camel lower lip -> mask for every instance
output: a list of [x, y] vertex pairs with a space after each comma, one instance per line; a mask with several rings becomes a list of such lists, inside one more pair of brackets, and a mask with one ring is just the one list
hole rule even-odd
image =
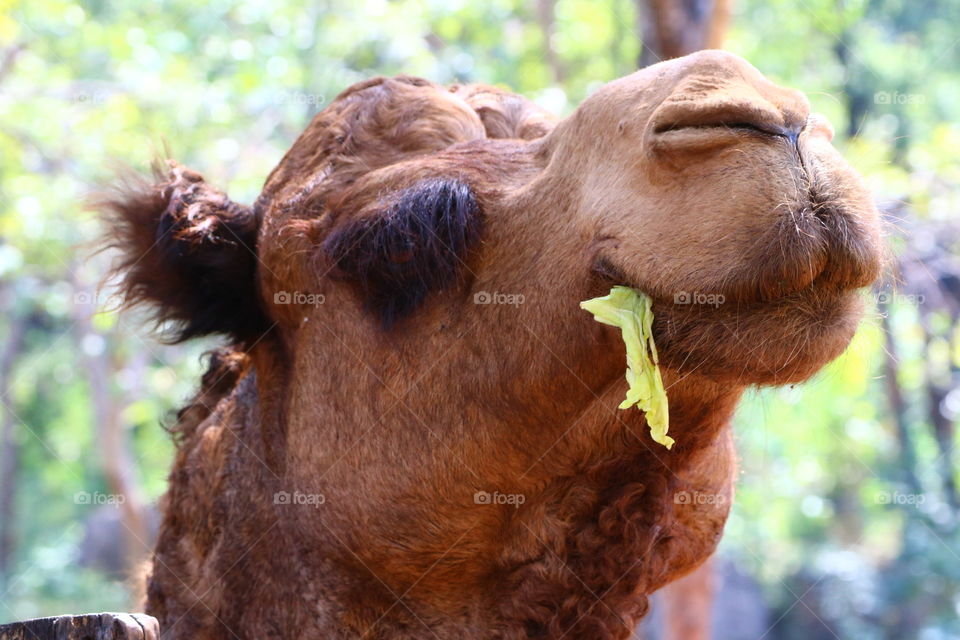
[[[694, 371], [718, 379], [731, 379], [759, 384], [781, 384], [805, 380], [825, 362], [839, 355], [850, 339], [860, 316], [860, 297], [856, 291], [831, 292], [811, 287], [773, 302], [729, 303], [714, 308], [697, 305], [681, 306], [667, 302], [654, 305], [654, 336], [660, 352], [661, 366], [678, 371]], [[761, 344], [749, 339], [758, 333], [769, 338]]]

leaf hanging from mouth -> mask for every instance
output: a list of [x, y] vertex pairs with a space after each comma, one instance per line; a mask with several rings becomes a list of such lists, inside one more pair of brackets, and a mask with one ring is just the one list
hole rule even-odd
[[620, 328], [626, 348], [627, 369], [626, 378], [629, 386], [625, 400], [618, 406], [621, 410], [635, 405], [645, 413], [652, 439], [670, 449], [675, 441], [667, 435], [669, 424], [668, 400], [658, 365], [658, 356], [652, 333], [653, 316], [651, 299], [647, 295], [624, 286], [614, 286], [608, 295], [580, 302], [580, 307], [592, 313], [596, 321]]

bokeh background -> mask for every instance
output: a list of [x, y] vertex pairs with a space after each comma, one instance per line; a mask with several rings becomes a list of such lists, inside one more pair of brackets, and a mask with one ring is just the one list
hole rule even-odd
[[[868, 181], [889, 224], [892, 260], [888, 276], [870, 295], [869, 316], [846, 354], [806, 385], [752, 392], [735, 419], [742, 469], [736, 501], [718, 557], [685, 594], [659, 598], [646, 637], [899, 640], [960, 638], [960, 509], [956, 423], [960, 409], [960, 215], [960, 1], [940, 0], [337, 0], [250, 2], [0, 0], [0, 622], [46, 615], [136, 608], [129, 577], [148, 549], [173, 447], [163, 425], [194, 388], [209, 341], [169, 348], [151, 338], [138, 314], [113, 312], [109, 291], [97, 288], [111, 256], [90, 256], [100, 225], [83, 200], [125, 164], [144, 169], [155, 155], [169, 153], [242, 202], [253, 202], [265, 177], [313, 115], [351, 83], [377, 74], [415, 74], [443, 83], [478, 81], [506, 85], [556, 112], [567, 114], [596, 87], [669, 53], [670, 45], [697, 47], [698, 33], [749, 59], [775, 82], [802, 89], [837, 128], [837, 144]], [[682, 614], [713, 622], [708, 636], [677, 636], [668, 623]]]

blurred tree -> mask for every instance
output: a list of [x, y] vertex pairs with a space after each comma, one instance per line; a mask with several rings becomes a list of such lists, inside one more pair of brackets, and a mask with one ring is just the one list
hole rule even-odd
[[28, 319], [15, 309], [12, 289], [8, 286], [0, 290], [0, 307], [7, 318], [6, 341], [0, 353], [0, 589], [5, 589], [9, 577], [15, 541], [15, 533], [12, 525], [14, 513], [14, 502], [17, 491], [17, 482], [20, 471], [20, 459], [19, 444], [14, 432], [16, 421], [14, 410], [8, 403], [13, 369], [23, 347], [24, 333]]
[[679, 57], [703, 49], [722, 49], [730, 19], [733, 0], [637, 0], [639, 24], [639, 30], [642, 34], [643, 46], [638, 63], [641, 68], [663, 60]]

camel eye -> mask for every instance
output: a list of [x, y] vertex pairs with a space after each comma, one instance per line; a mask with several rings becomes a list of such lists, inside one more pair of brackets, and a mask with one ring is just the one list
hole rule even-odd
[[346, 223], [331, 234], [324, 243], [324, 249], [343, 274], [355, 281], [364, 297], [366, 306], [378, 316], [382, 325], [387, 329], [417, 308], [431, 291], [441, 290], [457, 282], [466, 252], [477, 241], [482, 224], [479, 205], [471, 188], [460, 180], [449, 178], [436, 178], [418, 183], [400, 192], [394, 203], [385, 210]]

